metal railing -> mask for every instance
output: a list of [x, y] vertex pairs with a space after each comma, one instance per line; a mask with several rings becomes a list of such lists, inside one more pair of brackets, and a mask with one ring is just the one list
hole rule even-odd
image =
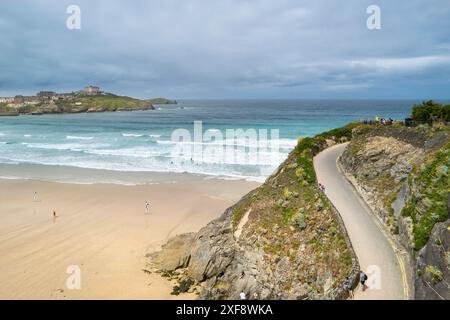
[[371, 125], [389, 126], [395, 124], [402, 125], [408, 127], [416, 127], [420, 125], [427, 125], [431, 126], [434, 124], [441, 124], [445, 125], [450, 126], [450, 122], [440, 121], [434, 121], [430, 120], [428, 121], [424, 121], [414, 120], [410, 118], [407, 118], [403, 120], [383, 119], [381, 119], [377, 121], [375, 120], [360, 120], [360, 123]]

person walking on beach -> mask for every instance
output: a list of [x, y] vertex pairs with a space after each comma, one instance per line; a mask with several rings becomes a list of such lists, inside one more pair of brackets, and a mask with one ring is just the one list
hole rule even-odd
[[365, 284], [366, 280], [367, 282], [368, 277], [361, 269], [360, 272], [360, 281], [362, 288], [363, 293], [366, 290], [367, 286]]
[[348, 293], [349, 297], [349, 299], [354, 299], [352, 284], [349, 279], [347, 276], [344, 282], [344, 286]]
[[36, 202], [38, 201], [38, 195], [37, 191], [34, 192], [33, 201]]
[[145, 213], [148, 214], [149, 212], [150, 203], [147, 201], [145, 203]]
[[57, 217], [56, 212], [57, 211], [53, 211], [53, 217], [56, 218]]

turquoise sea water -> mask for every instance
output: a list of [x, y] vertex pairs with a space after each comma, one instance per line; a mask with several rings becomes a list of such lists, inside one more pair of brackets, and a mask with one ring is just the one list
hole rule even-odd
[[[403, 120], [410, 112], [411, 106], [418, 101], [306, 100], [260, 100], [195, 101], [179, 101], [179, 105], [158, 106], [156, 111], [122, 112], [113, 113], [0, 117], [0, 176], [8, 178], [24, 178], [20, 172], [29, 172], [20, 168], [32, 167], [41, 173], [38, 178], [46, 178], [44, 172], [54, 173], [57, 167], [99, 169], [114, 172], [180, 172], [211, 175], [227, 178], [242, 178], [250, 180], [262, 181], [284, 160], [300, 136], [310, 136], [345, 124], [354, 120], [371, 119], [376, 115]], [[176, 129], [188, 130], [194, 138], [194, 121], [202, 121], [202, 133], [212, 141], [172, 141], [172, 135]], [[258, 140], [245, 139], [224, 140], [228, 129], [256, 130]], [[268, 129], [269, 144], [261, 143], [266, 139], [260, 134], [262, 129]], [[270, 135], [273, 129], [278, 130], [278, 137]], [[34, 177], [27, 173], [26, 178]]]

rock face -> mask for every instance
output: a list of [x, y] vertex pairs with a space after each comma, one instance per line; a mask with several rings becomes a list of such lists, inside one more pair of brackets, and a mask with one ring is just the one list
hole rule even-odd
[[194, 279], [198, 281], [204, 281], [223, 273], [225, 269], [229, 267], [235, 256], [235, 250], [234, 241], [232, 233], [232, 228], [230, 221], [231, 210], [229, 209], [222, 217], [212, 222], [205, 228], [200, 231], [192, 244], [190, 260], [188, 267], [189, 272]]
[[450, 224], [450, 219], [445, 222], [436, 224], [432, 232], [430, 239], [425, 247], [420, 250], [417, 256], [416, 269], [421, 271], [418, 272], [415, 284], [416, 290], [416, 299], [435, 299], [450, 300], [450, 286], [448, 282], [450, 278], [450, 232], [446, 229]]
[[[449, 129], [437, 130], [427, 127], [418, 128], [366, 126], [354, 129], [352, 141], [340, 159], [341, 167], [357, 190], [391, 233], [391, 237], [399, 242], [410, 255], [411, 278], [415, 278], [415, 294], [418, 299], [437, 299], [440, 295], [448, 297], [448, 253], [449, 249], [447, 225], [442, 222], [448, 219], [447, 207], [448, 191], [450, 184], [449, 174], [450, 158], [450, 133]], [[436, 275], [442, 273], [443, 279], [440, 283], [436, 282]], [[435, 272], [435, 281], [430, 281], [429, 276]]]
[[346, 172], [349, 172], [359, 187], [358, 189], [374, 211], [388, 227], [393, 228], [393, 218], [398, 219], [401, 209], [396, 211], [393, 217], [392, 212], [386, 208], [385, 201], [389, 193], [399, 193], [414, 165], [422, 161], [425, 154], [424, 150], [409, 143], [389, 136], [369, 136], [362, 141], [354, 141], [344, 153], [341, 158], [341, 163]]
[[[203, 284], [199, 299], [239, 299], [240, 292], [244, 292], [249, 299], [344, 299], [347, 293], [342, 283], [347, 275], [353, 283], [357, 282], [358, 263], [339, 215], [319, 190], [313, 177], [312, 160], [314, 153], [327, 146], [325, 139], [304, 141], [299, 146], [270, 178], [262, 186], [248, 194], [221, 216], [195, 234], [182, 235], [170, 240], [160, 252], [151, 255], [151, 263], [156, 268], [170, 273], [177, 269], [183, 269], [188, 277]], [[304, 163], [304, 169], [300, 169], [299, 163]]]
[[[151, 255], [154, 263], [160, 270], [169, 271], [187, 267], [189, 263], [191, 252], [191, 247], [195, 239], [195, 233], [186, 233], [188, 234], [183, 234], [169, 240], [167, 244], [163, 245], [162, 249], [163, 251]], [[165, 254], [161, 254], [161, 252], [165, 252]]]
[[[298, 272], [315, 274], [315, 264], [320, 265], [312, 257], [311, 253], [307, 251], [306, 245], [302, 245], [295, 253], [296, 257], [294, 261], [290, 261], [290, 257], [270, 256], [262, 250], [255, 247], [259, 237], [253, 237], [241, 239], [233, 239], [231, 220], [232, 207], [218, 219], [211, 222], [196, 234], [183, 234], [172, 239], [165, 245], [161, 251], [151, 255], [152, 264], [160, 270], [171, 272], [178, 269], [186, 268], [188, 277], [200, 282], [204, 282], [203, 289], [199, 295], [199, 299], [239, 299], [239, 294], [244, 291], [250, 299], [343, 299], [347, 296], [342, 286], [336, 286], [332, 272], [320, 271], [314, 284], [296, 283], [291, 288], [284, 288], [283, 285], [289, 277], [295, 276]], [[351, 280], [356, 283], [358, 266], [354, 258]], [[339, 252], [332, 253], [337, 256]], [[319, 293], [316, 288], [321, 288]]]
[[388, 173], [393, 180], [397, 183], [407, 177], [412, 168], [413, 163], [419, 160], [423, 157], [423, 153], [422, 149], [415, 147], [411, 144], [400, 141], [392, 137], [374, 136], [376, 137], [368, 137], [365, 143], [365, 147], [350, 157], [348, 152], [343, 155], [343, 162], [347, 164], [356, 174], [360, 178], [373, 179]]

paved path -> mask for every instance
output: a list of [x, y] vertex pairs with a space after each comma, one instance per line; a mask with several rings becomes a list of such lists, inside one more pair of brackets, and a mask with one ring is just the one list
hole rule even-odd
[[340, 213], [357, 256], [361, 267], [369, 277], [367, 284], [370, 288], [363, 292], [359, 286], [355, 293], [355, 299], [408, 299], [408, 292], [403, 262], [394, 251], [393, 247], [377, 223], [376, 219], [352, 186], [338, 168], [336, 162], [338, 158], [343, 152], [347, 144], [341, 144], [325, 150], [315, 157], [314, 164], [318, 180], [326, 186], [326, 194]]

